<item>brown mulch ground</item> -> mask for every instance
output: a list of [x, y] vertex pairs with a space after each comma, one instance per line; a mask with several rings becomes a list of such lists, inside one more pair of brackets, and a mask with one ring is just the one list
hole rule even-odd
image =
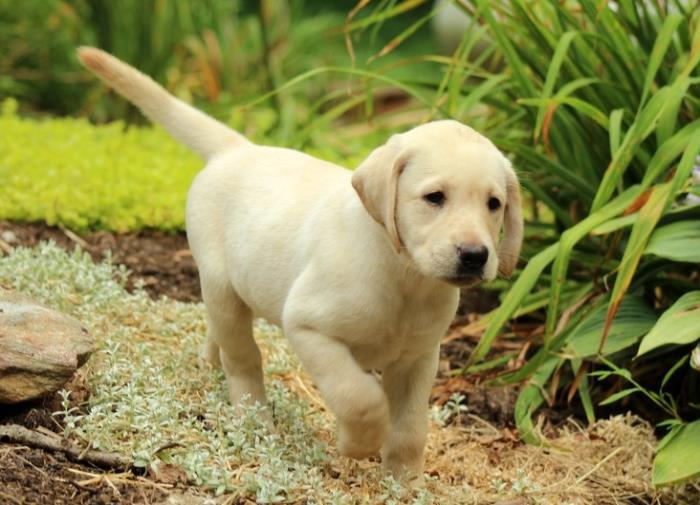
[[147, 480], [116, 474], [110, 475], [101, 470], [73, 463], [67, 460], [64, 454], [57, 452], [53, 453], [46, 451], [13, 444], [2, 444], [0, 448], [0, 465], [2, 472], [0, 479], [0, 504], [35, 504], [39, 505], [88, 503], [97, 505], [119, 503], [157, 503], [163, 501], [167, 495], [158, 485]]
[[103, 260], [107, 251], [111, 251], [113, 262], [118, 265], [125, 265], [131, 272], [126, 286], [131, 290], [138, 283], [142, 283], [145, 290], [153, 297], [164, 295], [177, 300], [189, 302], [201, 300], [197, 269], [188, 247], [185, 233], [169, 233], [153, 230], [120, 234], [101, 231], [78, 236], [69, 231], [39, 223], [21, 224], [0, 221], [0, 240], [10, 247], [34, 247], [41, 241], [53, 240], [57, 245], [72, 251], [77, 245], [89, 252], [95, 261]]

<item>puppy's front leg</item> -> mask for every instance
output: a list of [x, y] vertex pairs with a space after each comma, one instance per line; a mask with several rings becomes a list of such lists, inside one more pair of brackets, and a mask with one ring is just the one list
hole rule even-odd
[[405, 481], [412, 481], [418, 484], [422, 483], [422, 477], [428, 421], [428, 402], [433, 381], [437, 372], [439, 347], [437, 346], [425, 354], [413, 359], [404, 359], [390, 365], [383, 373], [383, 385], [389, 400], [392, 430], [386, 445], [382, 449], [382, 463], [395, 476]]
[[324, 400], [330, 409], [337, 417], [339, 431], [338, 444], [340, 453], [353, 458], [360, 459], [378, 452], [387, 438], [390, 429], [389, 408], [385, 393], [376, 378], [371, 374], [364, 371], [357, 363], [346, 345], [317, 331], [304, 327], [286, 328], [286, 333], [301, 361], [314, 380]]

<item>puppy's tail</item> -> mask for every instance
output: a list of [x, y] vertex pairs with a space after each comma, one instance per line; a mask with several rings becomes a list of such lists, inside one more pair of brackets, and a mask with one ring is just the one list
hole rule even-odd
[[104, 51], [91, 47], [79, 47], [78, 57], [82, 64], [120, 94], [140, 108], [147, 117], [160, 124], [176, 139], [205, 159], [237, 146], [250, 143], [247, 139], [223, 124], [176, 98], [149, 77]]

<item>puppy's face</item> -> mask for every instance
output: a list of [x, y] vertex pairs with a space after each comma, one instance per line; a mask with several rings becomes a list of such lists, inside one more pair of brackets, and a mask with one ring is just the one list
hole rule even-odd
[[[507, 277], [515, 267], [522, 240], [522, 222], [518, 181], [508, 160], [486, 139], [471, 129], [455, 121], [437, 121], [416, 128], [406, 133], [392, 137], [388, 143], [373, 152], [353, 176], [353, 184], [369, 213], [385, 227], [397, 250], [405, 249], [418, 270], [425, 275], [464, 287], [480, 280], [493, 280], [499, 271]], [[500, 240], [502, 227], [505, 232]]]

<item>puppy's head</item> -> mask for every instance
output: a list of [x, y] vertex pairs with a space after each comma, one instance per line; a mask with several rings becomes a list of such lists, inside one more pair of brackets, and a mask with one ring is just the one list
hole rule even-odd
[[383, 226], [397, 251], [404, 249], [422, 274], [461, 286], [468, 285], [479, 280], [493, 280], [498, 273], [508, 277], [515, 268], [522, 242], [523, 227], [519, 183], [510, 163], [490, 141], [470, 128], [455, 121], [435, 121], [394, 136], [384, 145], [374, 150], [353, 174], [352, 183], [369, 214]]

